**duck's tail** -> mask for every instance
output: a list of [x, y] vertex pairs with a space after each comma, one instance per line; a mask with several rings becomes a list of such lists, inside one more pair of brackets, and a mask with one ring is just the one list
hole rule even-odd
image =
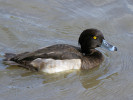
[[17, 57], [17, 54], [9, 53], [5, 53], [4, 57], [6, 58], [4, 60], [3, 58], [4, 64], [11, 65], [15, 65], [28, 69], [32, 71], [38, 71], [38, 69], [34, 67], [29, 64], [23, 63], [18, 63], [14, 61], [12, 61], [12, 57], [13, 59], [16, 55]]
[[19, 65], [19, 64], [13, 61], [11, 61], [11, 57], [12, 58], [16, 56], [16, 54], [10, 53], [5, 53], [4, 58], [5, 56], [4, 60], [3, 58], [4, 64], [13, 65]]
[[16, 54], [10, 53], [5, 53], [4, 57], [5, 57], [4, 61], [10, 61], [10, 59], [16, 56]]

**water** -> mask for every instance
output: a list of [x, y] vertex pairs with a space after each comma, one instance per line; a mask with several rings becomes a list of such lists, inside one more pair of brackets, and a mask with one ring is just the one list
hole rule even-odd
[[[0, 0], [0, 100], [65, 100], [132, 100], [133, 98], [133, 60], [133, 7], [133, 0]], [[118, 47], [118, 52], [111, 52], [98, 48], [104, 55], [106, 59], [99, 67], [89, 71], [70, 71], [63, 73], [51, 74], [32, 72], [22, 68], [15, 66], [10, 66], [3, 64], [2, 60], [3, 58], [3, 54], [7, 52], [20, 53], [26, 51], [33, 51], [43, 47], [51, 45], [60, 43], [64, 43], [71, 44], [77, 46], [78, 37], [83, 30], [89, 28], [96, 28], [102, 31], [107, 41], [114, 45]]]

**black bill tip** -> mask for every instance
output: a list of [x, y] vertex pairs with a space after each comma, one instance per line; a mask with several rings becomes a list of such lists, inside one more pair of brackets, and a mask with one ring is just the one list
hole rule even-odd
[[114, 51], [117, 51], [117, 47], [114, 47]]

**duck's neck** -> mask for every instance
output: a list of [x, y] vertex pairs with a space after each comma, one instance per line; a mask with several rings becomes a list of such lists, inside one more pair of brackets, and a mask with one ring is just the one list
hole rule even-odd
[[90, 48], [86, 46], [82, 45], [81, 46], [81, 52], [86, 55], [90, 55], [94, 53], [93, 52], [95, 51], [95, 48]]
[[83, 52], [85, 55], [91, 55], [97, 50], [93, 49], [88, 49], [87, 51]]

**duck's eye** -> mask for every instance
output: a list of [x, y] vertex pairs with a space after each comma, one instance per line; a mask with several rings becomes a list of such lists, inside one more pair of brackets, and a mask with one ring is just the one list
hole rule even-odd
[[96, 40], [98, 38], [96, 36], [92, 36], [94, 37], [92, 38]]

